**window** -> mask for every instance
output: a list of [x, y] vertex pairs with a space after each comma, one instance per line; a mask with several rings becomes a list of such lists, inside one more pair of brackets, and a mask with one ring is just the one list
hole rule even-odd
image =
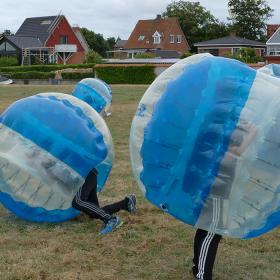
[[155, 44], [160, 44], [161, 42], [161, 36], [159, 32], [157, 30], [152, 37], [153, 37], [154, 43]]
[[240, 56], [241, 55], [240, 52], [241, 49], [239, 48], [232, 48], [232, 55], [239, 55]]
[[276, 47], [272, 46], [274, 47], [268, 47], [267, 52], [268, 55], [273, 56], [280, 56], [280, 46], [274, 46]]
[[140, 35], [138, 38], [139, 41], [143, 41], [145, 39], [145, 35]]
[[154, 44], [160, 44], [160, 40], [161, 41], [159, 36], [155, 36], [157, 37], [154, 37]]
[[177, 35], [177, 43], [181, 43], [182, 39], [182, 36], [181, 35]]
[[64, 35], [61, 35], [60, 38], [60, 44], [68, 44], [68, 36]]
[[170, 35], [170, 43], [174, 43], [175, 41], [175, 36], [174, 35]]

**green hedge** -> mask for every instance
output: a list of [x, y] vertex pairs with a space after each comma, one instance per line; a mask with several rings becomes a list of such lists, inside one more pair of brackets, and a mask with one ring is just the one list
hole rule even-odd
[[0, 67], [0, 72], [7, 73], [24, 72], [28, 72], [32, 71], [32, 72], [36, 71], [41, 72], [49, 72], [58, 70], [62, 69], [71, 68], [90, 68], [94, 67], [94, 64], [92, 63], [88, 63], [90, 64], [82, 64], [62, 65], [56, 64], [58, 65], [42, 65], [24, 66], [4, 67]]
[[10, 75], [12, 79], [45, 79], [54, 78], [55, 74], [54, 72], [44, 72], [31, 71], [27, 72], [20, 72], [10, 73], [4, 72]]
[[96, 73], [97, 77], [105, 81], [106, 83], [111, 84], [150, 84], [156, 77], [156, 75], [154, 71], [155, 66], [143, 66], [137, 67], [133, 66], [130, 66], [126, 67], [101, 67], [95, 68]]
[[[85, 73], [62, 73], [62, 78], [66, 80], [68, 79], [79, 80], [86, 78], [92, 78], [96, 76], [104, 81], [109, 84], [151, 84], [156, 77], [154, 70], [155, 66], [141, 66], [137, 67], [135, 66], [119, 67], [115, 67], [111, 66], [109, 67], [101, 67], [95, 68], [95, 72]], [[10, 75], [12, 79], [44, 79], [55, 78], [55, 72], [35, 71], [23, 71], [19, 72], [7, 71], [3, 71], [0, 67], [0, 72]], [[27, 67], [19, 67], [23, 70]], [[30, 66], [33, 68], [34, 66]]]
[[91, 73], [62, 73], [62, 78], [65, 79], [73, 79], [78, 80], [86, 78], [93, 78], [95, 77], [95, 73], [93, 72], [89, 72]]
[[16, 57], [10, 56], [12, 57], [7, 56], [3, 56], [1, 57], [0, 58], [0, 67], [6, 67], [17, 66], [18, 64], [18, 59]]

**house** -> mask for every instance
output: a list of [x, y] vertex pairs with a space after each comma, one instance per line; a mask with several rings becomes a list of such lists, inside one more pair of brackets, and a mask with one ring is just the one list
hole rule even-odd
[[145, 20], [139, 20], [126, 43], [123, 45], [122, 52], [126, 53], [126, 58], [133, 58], [137, 54], [148, 52], [162, 51], [163, 54], [168, 57], [168, 53], [173, 56], [175, 51], [178, 57], [190, 50], [190, 48], [188, 43], [177, 19], [175, 18], [162, 18], [159, 14], [155, 19]]
[[14, 36], [3, 36], [0, 39], [0, 55], [9, 55], [13, 53], [21, 57], [22, 64], [30, 64], [37, 59], [41, 63], [52, 63], [75, 64], [81, 63], [84, 61], [85, 49], [78, 37], [67, 20], [65, 16], [61, 15], [56, 16], [52, 16], [28, 18], [27, 17]]
[[124, 45], [126, 44], [127, 40], [123, 40], [119, 38], [118, 38], [113, 48], [113, 51], [107, 51], [107, 56], [108, 58], [121, 59], [126, 59], [127, 57], [127, 53], [124, 49]]
[[271, 25], [267, 27], [268, 33], [269, 40], [266, 42], [267, 49], [266, 57], [266, 63], [270, 64], [273, 63], [280, 64], [280, 25]]
[[233, 55], [239, 52], [241, 48], [254, 48], [257, 56], [262, 56], [264, 55], [266, 49], [266, 45], [263, 43], [239, 37], [233, 34], [231, 34], [231, 35], [220, 38], [215, 39], [196, 43], [193, 45], [198, 48], [197, 49], [198, 53], [206, 53], [204, 52], [210, 53], [216, 56], [224, 56]]
[[82, 32], [80, 27], [78, 26], [73, 26], [72, 28], [76, 36], [80, 42], [85, 52], [87, 52], [91, 49], [90, 48]]

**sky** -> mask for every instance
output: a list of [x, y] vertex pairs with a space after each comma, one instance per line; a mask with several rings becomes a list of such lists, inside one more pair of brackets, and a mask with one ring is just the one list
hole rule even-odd
[[[113, 37], [117, 38], [118, 36], [123, 39], [127, 39], [139, 19], [151, 19], [155, 18], [157, 14], [161, 14], [172, 0], [81, 0], [50, 0], [46, 1], [34, 0], [0, 0], [0, 32], [6, 29], [16, 32], [25, 18], [30, 17], [47, 16], [56, 15], [60, 13], [64, 14], [67, 18], [71, 25], [77, 25], [92, 30], [96, 33], [103, 34], [104, 38]], [[225, 21], [228, 15], [227, 6], [227, 0], [189, 0], [195, 2], [199, 1], [206, 9], [210, 10], [213, 15], [220, 20]], [[274, 16], [270, 19], [269, 23], [280, 23], [280, 9], [279, 0], [267, 0], [270, 7], [274, 9]]]

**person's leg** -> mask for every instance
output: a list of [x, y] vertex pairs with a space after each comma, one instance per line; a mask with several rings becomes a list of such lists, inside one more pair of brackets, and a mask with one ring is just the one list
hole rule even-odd
[[216, 255], [219, 243], [222, 237], [223, 236], [213, 233], [201, 229], [197, 229], [194, 241], [194, 253], [193, 264], [194, 262], [193, 271], [194, 276], [198, 279], [209, 280], [213, 279], [212, 278], [212, 273]]
[[89, 215], [93, 218], [99, 219], [106, 223], [106, 222], [112, 218], [112, 216], [103, 209], [100, 208], [99, 205], [98, 199], [96, 193], [96, 182], [97, 180], [96, 175], [94, 172], [90, 172], [85, 181], [85, 182], [74, 198], [72, 202], [72, 207], [88, 214]]

